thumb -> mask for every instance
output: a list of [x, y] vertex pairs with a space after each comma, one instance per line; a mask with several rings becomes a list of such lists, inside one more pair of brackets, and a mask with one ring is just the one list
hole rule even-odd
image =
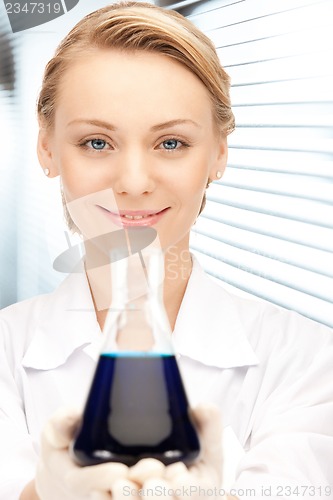
[[199, 432], [202, 451], [202, 458], [209, 463], [216, 463], [222, 461], [222, 434], [223, 430], [221, 413], [218, 407], [213, 405], [203, 404], [191, 410], [191, 414]]
[[81, 418], [81, 413], [78, 409], [70, 408], [61, 408], [53, 414], [47, 423], [44, 429], [44, 436], [51, 446], [57, 449], [62, 449], [67, 448], [72, 440]]

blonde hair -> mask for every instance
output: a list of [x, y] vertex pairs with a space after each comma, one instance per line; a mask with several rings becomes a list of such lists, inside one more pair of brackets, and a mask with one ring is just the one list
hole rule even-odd
[[[42, 85], [37, 103], [37, 114], [41, 126], [52, 128], [57, 101], [57, 95], [62, 77], [73, 60], [83, 57], [87, 52], [102, 49], [115, 48], [119, 50], [130, 51], [144, 50], [163, 54], [176, 60], [197, 76], [205, 86], [211, 98], [214, 121], [219, 131], [226, 135], [233, 131], [235, 125], [234, 116], [231, 109], [229, 92], [230, 86], [230, 81], [229, 77], [222, 67], [212, 41], [182, 15], [174, 11], [161, 8], [148, 3], [131, 1], [123, 1], [102, 8], [89, 14], [79, 21], [63, 40], [58, 47], [53, 58], [49, 61], [45, 69]], [[204, 198], [200, 213], [204, 205]]]
[[199, 30], [188, 20], [177, 12], [160, 8], [151, 4], [132, 1], [126, 1], [107, 6], [91, 13], [86, 16], [71, 30], [58, 47], [53, 58], [49, 62], [46, 67], [42, 85], [37, 104], [38, 117], [45, 126], [52, 126], [56, 104], [57, 92], [61, 78], [71, 62], [81, 56], [86, 52], [96, 49], [115, 48], [123, 50], [143, 50], [161, 53], [175, 59], [186, 67], [200, 79], [209, 92], [213, 105], [214, 116], [221, 132], [230, 133], [234, 128], [234, 117], [231, 109], [229, 93], [230, 84], [229, 77], [220, 64], [216, 51], [210, 39]]

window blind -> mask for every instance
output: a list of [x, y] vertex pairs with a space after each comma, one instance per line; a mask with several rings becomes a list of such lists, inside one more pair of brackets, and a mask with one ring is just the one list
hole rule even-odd
[[333, 3], [329, 0], [264, 0], [214, 0], [195, 2], [162, 2], [164, 7], [177, 9], [207, 34], [215, 44], [222, 63], [232, 79], [231, 98], [236, 121], [236, 130], [229, 138], [229, 161], [224, 177], [210, 186], [207, 192], [207, 205], [192, 231], [191, 246], [208, 273], [224, 282], [229, 288], [246, 296], [250, 294], [297, 311], [306, 316], [333, 327], [333, 29]]
[[18, 131], [16, 127], [18, 123], [16, 81], [16, 68], [14, 60], [17, 47], [17, 37], [13, 36], [8, 27], [7, 18], [3, 5], [0, 5], [0, 128], [1, 142], [0, 181], [0, 263], [0, 308], [16, 300], [16, 259], [17, 255], [15, 243], [17, 206], [16, 199], [16, 185], [11, 180], [15, 175], [15, 169], [20, 157], [19, 148], [14, 147], [13, 138]]

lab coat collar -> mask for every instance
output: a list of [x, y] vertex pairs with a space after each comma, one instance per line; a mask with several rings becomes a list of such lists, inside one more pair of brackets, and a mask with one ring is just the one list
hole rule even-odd
[[23, 367], [45, 370], [52, 369], [64, 364], [67, 360], [77, 349], [82, 348], [95, 359], [102, 340], [102, 334], [98, 324], [87, 278], [83, 268], [81, 272], [77, 272], [69, 275], [57, 289], [47, 297], [32, 339], [23, 359]]
[[[173, 342], [177, 353], [208, 365], [224, 368], [255, 365], [258, 360], [246, 336], [236, 305], [237, 299], [227, 292], [204, 272], [193, 256], [193, 268], [180, 309], [173, 334]], [[45, 370], [55, 368], [65, 363], [72, 354], [80, 348], [97, 361], [103, 337], [97, 321], [87, 278], [82, 269], [82, 273], [74, 273], [68, 276], [56, 291], [47, 297], [31, 342], [23, 359], [23, 367]]]
[[186, 356], [210, 366], [214, 366], [224, 368], [257, 365], [259, 361], [247, 338], [240, 314], [237, 309], [237, 301], [242, 300], [228, 293], [223, 287], [205, 273], [194, 256], [192, 255], [193, 265], [192, 273], [178, 315], [173, 335], [173, 340], [176, 351], [181, 355]]

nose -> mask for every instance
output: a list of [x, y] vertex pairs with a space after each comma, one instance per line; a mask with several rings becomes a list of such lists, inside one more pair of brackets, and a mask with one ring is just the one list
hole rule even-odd
[[116, 179], [114, 187], [117, 194], [127, 194], [136, 197], [152, 192], [155, 188], [155, 182], [153, 175], [151, 161], [148, 154], [143, 152], [137, 148], [133, 149], [120, 155], [116, 168]]

